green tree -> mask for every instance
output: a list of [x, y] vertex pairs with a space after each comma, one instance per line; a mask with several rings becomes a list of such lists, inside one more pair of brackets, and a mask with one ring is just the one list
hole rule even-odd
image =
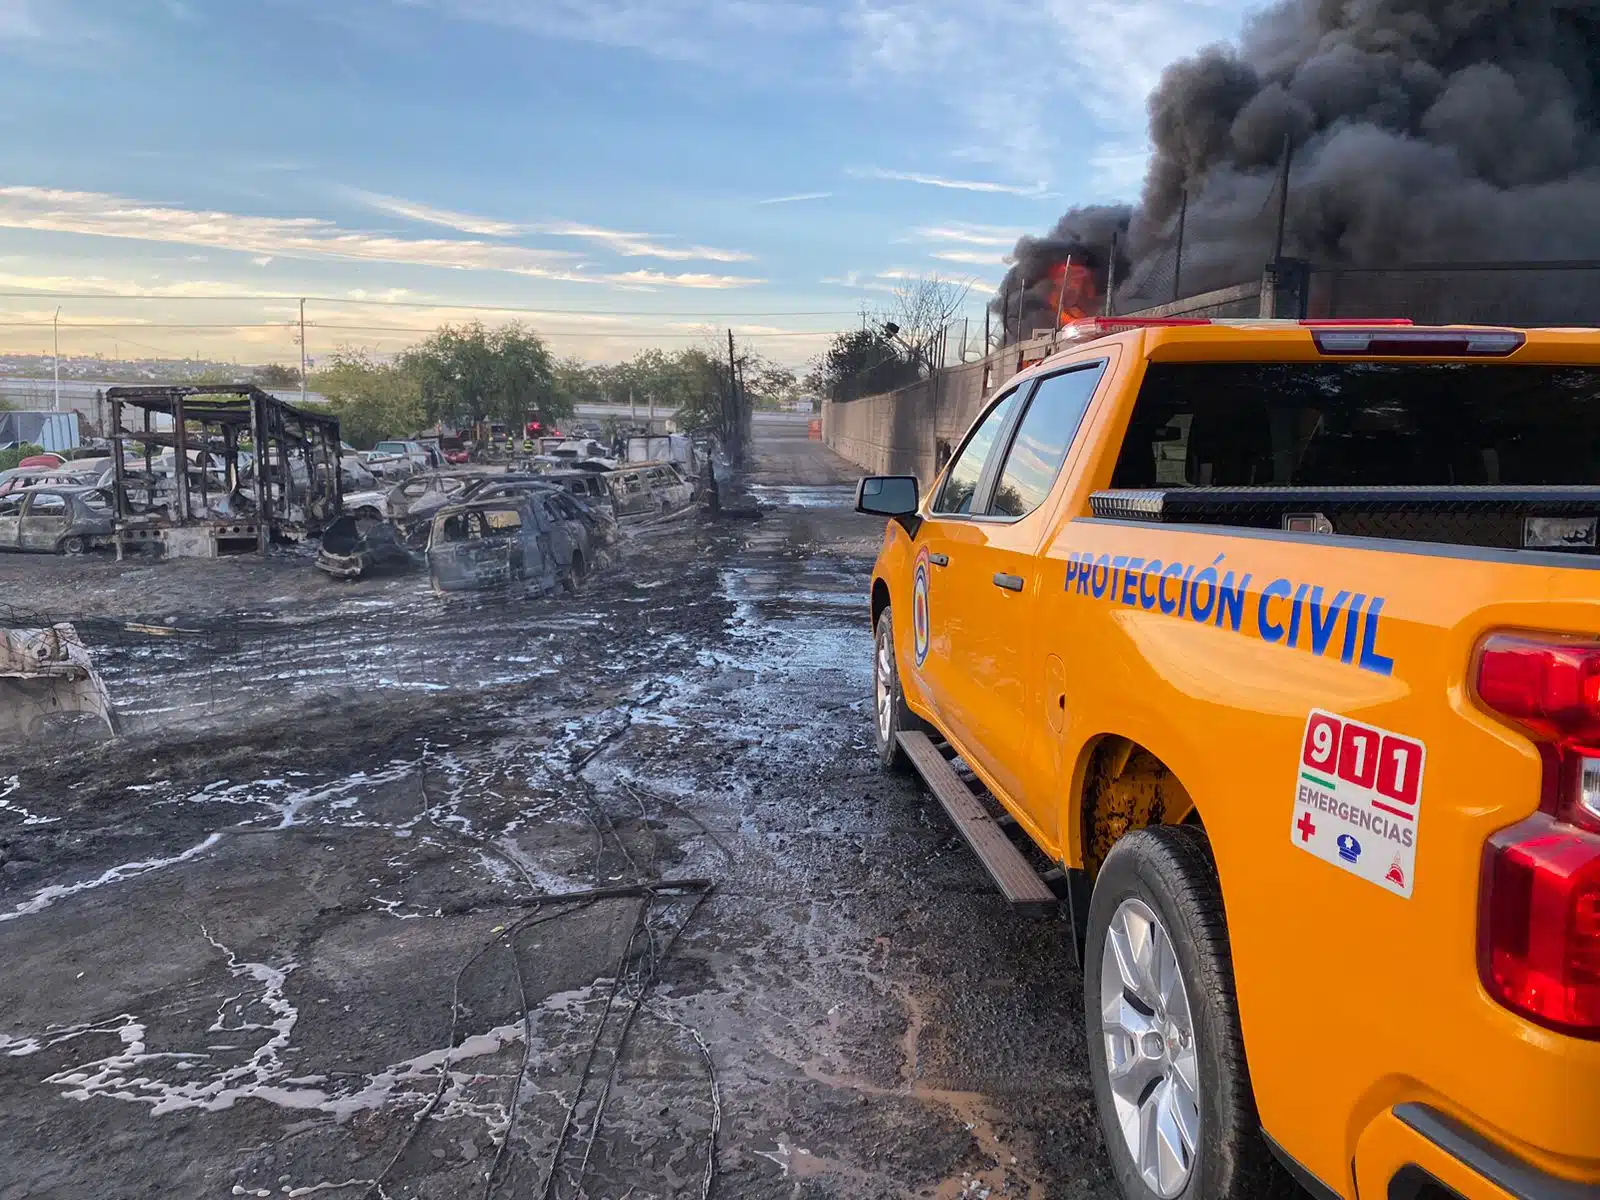
[[298, 368], [278, 363], [269, 363], [255, 368], [252, 374], [254, 383], [266, 390], [297, 388], [300, 383], [300, 373]]
[[422, 384], [424, 410], [429, 420], [447, 420], [460, 426], [482, 417], [518, 425], [534, 410], [554, 420], [572, 412], [572, 402], [555, 389], [554, 363], [543, 341], [528, 328], [514, 323], [491, 331], [476, 322], [460, 326], [446, 326], [402, 356], [400, 365]]
[[343, 347], [332, 355], [328, 365], [308, 380], [313, 388], [327, 397], [330, 410], [340, 419], [342, 439], [364, 449], [387, 437], [411, 435], [428, 421], [420, 382], [404, 365], [377, 361], [368, 351]]
[[919, 376], [919, 367], [891, 336], [880, 327], [870, 327], [839, 333], [816, 364], [811, 378], [821, 391], [840, 401], [888, 391], [915, 381]]

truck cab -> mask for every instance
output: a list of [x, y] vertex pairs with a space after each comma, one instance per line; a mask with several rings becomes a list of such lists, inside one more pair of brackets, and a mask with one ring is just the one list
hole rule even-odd
[[[1004, 815], [1049, 863], [1083, 961], [1082, 1010], [1097, 1109], [1118, 1182], [1129, 1200], [1264, 1196], [1286, 1173], [1319, 1196], [1433, 1199], [1600, 1195], [1600, 492], [1600, 333], [1374, 323], [1093, 319], [1068, 328], [1062, 350], [1000, 386], [934, 481], [879, 476], [861, 482], [857, 509], [888, 518], [872, 582], [875, 742], [886, 769], [917, 768], [1004, 887], [1026, 891], [987, 821]], [[968, 783], [989, 808], [968, 811]]]

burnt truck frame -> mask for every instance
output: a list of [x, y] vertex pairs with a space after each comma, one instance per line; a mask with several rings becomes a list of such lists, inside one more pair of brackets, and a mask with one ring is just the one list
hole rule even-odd
[[[115, 517], [113, 538], [119, 561], [128, 546], [158, 541], [168, 553], [213, 556], [227, 546], [264, 552], [271, 541], [318, 534], [341, 513], [343, 491], [339, 419], [293, 406], [248, 383], [209, 385], [117, 386], [107, 390]], [[157, 502], [156, 446], [173, 449], [173, 485], [170, 503]], [[144, 472], [129, 467], [126, 449], [135, 443], [143, 448]], [[241, 442], [249, 437], [251, 464], [246, 480]], [[213, 495], [232, 509], [235, 498], [243, 512], [213, 510]], [[187, 467], [189, 450], [202, 453], [198, 471]], [[212, 488], [212, 460], [220, 461], [221, 478]], [[141, 479], [148, 489], [142, 503], [134, 498]], [[141, 427], [127, 427], [130, 409]]]

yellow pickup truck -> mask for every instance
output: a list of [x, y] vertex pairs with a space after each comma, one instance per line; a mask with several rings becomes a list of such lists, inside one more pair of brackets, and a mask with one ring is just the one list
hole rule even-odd
[[1062, 350], [1004, 384], [924, 497], [912, 476], [863, 479], [856, 508], [889, 518], [871, 586], [877, 749], [886, 768], [916, 767], [1014, 903], [1065, 914], [1078, 948], [1093, 1086], [1111, 1165], [1128, 1200], [1261, 1197], [1291, 1178], [1315, 1195], [1353, 1200], [1572, 1200], [1600, 1192], [1600, 332], [1335, 322], [1094, 319], [1066, 329]]

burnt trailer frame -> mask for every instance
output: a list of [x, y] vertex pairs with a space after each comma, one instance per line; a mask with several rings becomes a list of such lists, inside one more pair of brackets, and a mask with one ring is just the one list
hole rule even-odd
[[[343, 504], [339, 418], [296, 407], [249, 383], [204, 385], [113, 386], [106, 393], [114, 481], [112, 492], [116, 514], [114, 539], [119, 560], [130, 542], [154, 538], [166, 541], [166, 531], [176, 528], [204, 529], [214, 543], [252, 539], [261, 553], [273, 538], [315, 535], [338, 516]], [[223, 462], [223, 495], [241, 494], [255, 509], [249, 518], [210, 515], [210, 478], [212, 455]], [[174, 510], [168, 516], [155, 513], [154, 447], [171, 447], [174, 453]], [[150, 499], [141, 512], [130, 495], [125, 449], [130, 442], [142, 445]], [[241, 442], [247, 435], [255, 465], [247, 482], [240, 467]], [[293, 467], [298, 463], [306, 468], [304, 494], [296, 496]], [[193, 473], [185, 465], [190, 448], [203, 452], [199, 472]], [[140, 429], [124, 425], [130, 409], [139, 415]], [[156, 428], [156, 415], [168, 417], [168, 428]]]

